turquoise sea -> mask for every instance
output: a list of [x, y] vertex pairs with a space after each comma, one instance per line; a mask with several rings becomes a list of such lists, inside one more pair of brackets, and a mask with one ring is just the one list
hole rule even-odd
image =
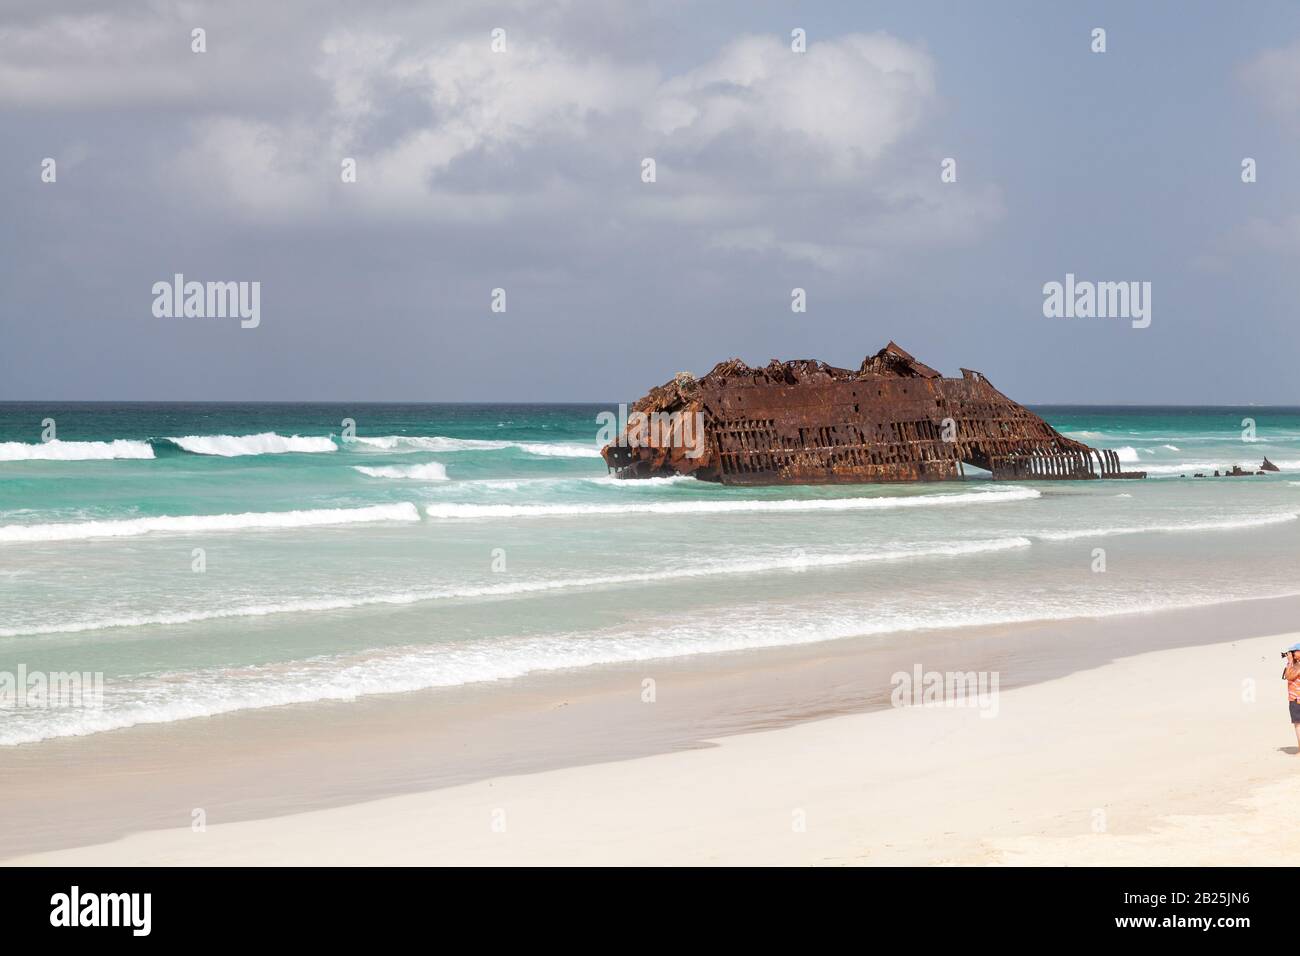
[[[0, 672], [102, 672], [102, 708], [0, 708], [0, 745], [10, 745], [255, 708], [481, 682], [507, 682], [530, 672], [874, 635], [903, 642], [920, 629], [1129, 613], [1300, 593], [1300, 408], [1043, 407], [1036, 410], [1066, 434], [1118, 452], [1146, 481], [995, 483], [981, 478], [927, 485], [728, 489], [683, 478], [621, 483], [608, 477], [596, 447], [598, 405], [0, 404]], [[1254, 469], [1266, 455], [1283, 470], [1265, 477], [1194, 479], [1235, 464]]]

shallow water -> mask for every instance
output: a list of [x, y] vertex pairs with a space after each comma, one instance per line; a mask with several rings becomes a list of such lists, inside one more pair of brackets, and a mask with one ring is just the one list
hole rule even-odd
[[[1070, 436], [1115, 450], [1148, 481], [993, 483], [729, 489], [688, 479], [622, 483], [608, 478], [595, 445], [597, 406], [379, 405], [76, 405], [0, 404], [0, 672], [103, 672], [103, 707], [0, 710], [0, 743], [9, 744], [256, 707], [496, 680], [541, 670], [876, 634], [895, 641], [918, 629], [1123, 613], [1300, 593], [1300, 409], [1038, 408]], [[1192, 479], [1194, 471], [1257, 466], [1265, 454], [1284, 471], [1262, 478]], [[41, 443], [42, 420], [54, 419], [58, 441]], [[1243, 441], [1243, 419], [1254, 419], [1256, 441]], [[355, 421], [355, 440], [345, 440], [345, 419]]]

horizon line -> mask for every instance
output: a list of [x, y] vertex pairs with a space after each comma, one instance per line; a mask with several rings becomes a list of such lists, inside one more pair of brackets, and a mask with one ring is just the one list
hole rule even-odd
[[[93, 405], [159, 405], [176, 404], [199, 405], [488, 405], [546, 406], [583, 405], [603, 406], [634, 403], [637, 399], [614, 402], [587, 400], [554, 400], [542, 401], [465, 399], [461, 400], [343, 399], [262, 399], [246, 400], [224, 399], [16, 399], [0, 398], [0, 405], [80, 404]], [[1300, 404], [1282, 404], [1250, 402], [1192, 403], [1164, 402], [1111, 402], [1025, 401], [1019, 403], [1031, 407], [1130, 408], [1256, 408], [1300, 409]]]

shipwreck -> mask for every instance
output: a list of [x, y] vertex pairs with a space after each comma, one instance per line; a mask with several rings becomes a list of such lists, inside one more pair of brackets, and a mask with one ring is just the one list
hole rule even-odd
[[940, 481], [964, 478], [966, 465], [986, 471], [996, 480], [1071, 480], [1145, 478], [1145, 472], [1122, 470], [1118, 454], [1065, 437], [1032, 411], [1004, 396], [979, 372], [961, 368], [961, 378], [945, 377], [891, 342], [853, 371], [810, 360], [773, 361], [765, 367], [752, 368], [737, 358], [721, 363], [700, 379], [683, 372], [636, 402], [616, 438], [602, 449], [602, 457], [616, 477], [632, 479], [685, 475], [729, 485], [758, 485]]

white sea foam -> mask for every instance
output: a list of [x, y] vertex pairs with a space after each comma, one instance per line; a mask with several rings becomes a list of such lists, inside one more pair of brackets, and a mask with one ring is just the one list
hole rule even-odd
[[[1193, 434], [1160, 434], [1138, 430], [1120, 430], [1113, 432], [1081, 431], [1063, 431], [1067, 436], [1104, 445], [1115, 442], [1174, 443], [1241, 445], [1241, 431], [1233, 429], [1220, 431], [1209, 430]], [[1260, 444], [1296, 442], [1300, 439], [1300, 434], [1280, 429], [1269, 428], [1266, 438], [1258, 439]]]
[[783, 513], [817, 511], [847, 511], [927, 507], [1010, 502], [1041, 497], [1037, 490], [1025, 488], [1003, 490], [905, 496], [835, 498], [831, 499], [762, 499], [653, 502], [640, 501], [616, 504], [535, 504], [501, 505], [448, 503], [428, 505], [425, 510], [430, 518], [492, 518], [650, 514], [696, 514], [766, 512]]
[[298, 528], [380, 521], [420, 521], [418, 510], [411, 502], [353, 508], [318, 509], [280, 512], [145, 517], [132, 519], [0, 526], [0, 543], [47, 542], [135, 536], [158, 532], [192, 533], [260, 529]]
[[1293, 521], [1300, 517], [1295, 513], [1282, 513], [1278, 514], [1244, 516], [1210, 521], [1106, 527], [1055, 531], [1029, 532], [1030, 536], [1041, 540], [1062, 541], [1083, 538], [1150, 533], [1167, 533], [1209, 531], [1228, 531], [1265, 526]]
[[1125, 446], [1115, 449], [1115, 451], [1120, 461], [1124, 463], [1131, 463], [1136, 462], [1140, 459], [1138, 453], [1132, 446]]
[[355, 470], [370, 477], [379, 478], [404, 479], [435, 481], [446, 481], [447, 477], [445, 466], [437, 462], [407, 466], [353, 466]]
[[447, 490], [502, 491], [516, 491], [524, 489], [581, 489], [593, 485], [618, 490], [649, 491], [682, 484], [698, 485], [703, 483], [691, 476], [675, 475], [632, 480], [620, 479], [611, 475], [603, 476], [518, 478], [508, 479], [468, 479], [457, 482], [454, 487]]
[[155, 459], [154, 449], [147, 441], [129, 440], [97, 441], [53, 441], [38, 443], [0, 442], [0, 461], [31, 461], [35, 460], [66, 461], [132, 459]]
[[442, 452], [476, 450], [491, 450], [509, 447], [511, 443], [501, 441], [456, 439], [439, 436], [383, 436], [367, 437], [357, 436], [348, 440], [345, 444], [356, 444], [372, 448], [391, 451], [438, 451]]
[[517, 447], [529, 454], [546, 457], [562, 457], [601, 458], [600, 449], [591, 446], [569, 443], [519, 443]]
[[57, 737], [86, 735], [143, 724], [155, 724], [282, 705], [339, 700], [517, 678], [539, 672], [771, 647], [803, 645], [847, 638], [918, 630], [949, 629], [1087, 617], [1101, 618], [1223, 603], [1222, 596], [1178, 594], [1122, 600], [1062, 600], [1049, 606], [1026, 607], [1021, 603], [972, 608], [968, 603], [946, 608], [850, 607], [809, 612], [808, 607], [758, 608], [721, 626], [701, 615], [664, 628], [552, 634], [546, 638], [509, 638], [315, 658], [305, 661], [246, 666], [117, 682], [106, 690], [103, 710], [69, 708], [15, 713], [0, 726], [0, 745], [14, 745]]
[[681, 475], [663, 476], [635, 479], [624, 479], [611, 475], [583, 478], [583, 482], [624, 490], [646, 490], [686, 483], [698, 484], [698, 479], [690, 475]]
[[1190, 475], [1200, 472], [1211, 476], [1214, 470], [1221, 470], [1225, 467], [1222, 463], [1204, 462], [1181, 462], [1174, 464], [1152, 464], [1143, 466], [1150, 476], [1165, 475]]
[[[1151, 475], [1192, 475], [1199, 472], [1211, 477], [1216, 469], [1221, 472], [1231, 469], [1234, 464], [1240, 465], [1245, 470], [1252, 472], [1258, 470], [1260, 461], [1255, 459], [1244, 459], [1240, 457], [1226, 456], [1216, 461], [1188, 461], [1169, 464], [1144, 464], [1143, 468]], [[1282, 471], [1300, 470], [1300, 460], [1274, 460], [1274, 462]]]
[[331, 438], [319, 436], [284, 436], [271, 432], [246, 435], [196, 435], [166, 438], [166, 440], [191, 453], [224, 457], [235, 457], [290, 453], [316, 453], [337, 451], [337, 447]]
[[593, 445], [584, 445], [572, 443], [554, 443], [452, 438], [443, 436], [390, 436], [362, 437], [358, 436], [352, 440], [364, 446], [398, 452], [427, 451], [441, 452], [494, 451], [516, 449], [536, 456], [598, 458], [601, 452]]
[[877, 551], [810, 554], [797, 551], [774, 553], [744, 561], [718, 561], [633, 573], [577, 576], [485, 585], [462, 585], [445, 588], [302, 599], [282, 602], [149, 614], [114, 616], [50, 623], [0, 627], [0, 638], [160, 625], [180, 625], [218, 619], [332, 611], [387, 605], [407, 605], [441, 600], [503, 598], [554, 591], [579, 590], [634, 584], [656, 584], [679, 580], [719, 576], [808, 571], [812, 569], [844, 567], [858, 564], [942, 557], [958, 557], [1029, 548], [1032, 542], [1023, 536], [961, 542], [945, 542], [887, 547]]

